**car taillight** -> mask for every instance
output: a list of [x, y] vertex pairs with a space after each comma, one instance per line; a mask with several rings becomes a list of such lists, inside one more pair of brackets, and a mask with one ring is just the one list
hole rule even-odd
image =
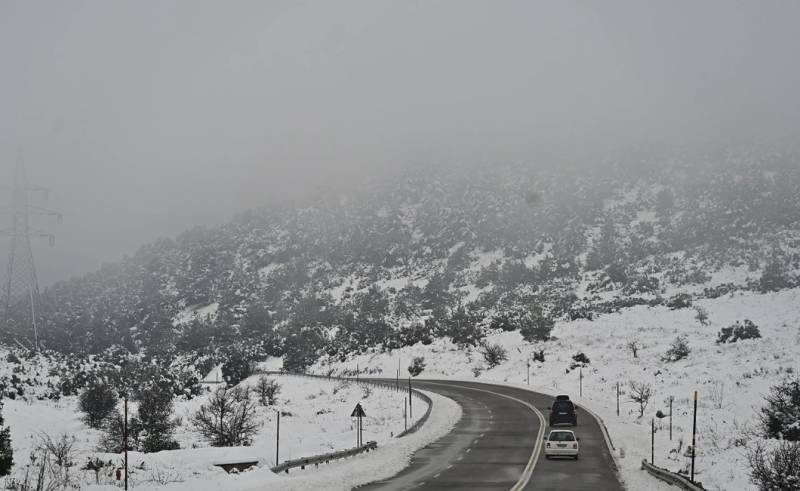
[[577, 449], [578, 448], [578, 444], [576, 443], [573, 444], [573, 449]]
[[550, 443], [548, 441], [546, 444], [546, 447], [550, 448], [548, 447], [550, 447]]

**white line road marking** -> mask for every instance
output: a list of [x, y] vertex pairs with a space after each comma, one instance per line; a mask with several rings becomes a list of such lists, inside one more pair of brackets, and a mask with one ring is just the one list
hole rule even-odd
[[511, 489], [511, 491], [518, 491], [523, 489], [530, 481], [532, 473], [542, 451], [542, 442], [544, 437], [546, 422], [544, 416], [536, 407], [529, 403], [520, 399], [504, 394], [483, 389], [476, 388], [463, 385], [456, 385], [433, 382], [428, 382], [428, 384], [446, 386], [488, 393], [517, 402], [526, 407], [536, 414], [540, 422], [539, 429], [531, 456], [520, 478], [517, 482]]
[[438, 473], [433, 476], [434, 479], [438, 478], [441, 474], [442, 473]]

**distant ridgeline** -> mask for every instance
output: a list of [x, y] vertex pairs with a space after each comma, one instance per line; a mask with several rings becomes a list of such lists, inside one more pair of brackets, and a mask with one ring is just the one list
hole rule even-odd
[[[587, 317], [637, 304], [658, 305], [676, 301], [675, 289], [693, 296], [717, 296], [736, 289], [771, 290], [798, 286], [800, 263], [800, 158], [784, 155], [750, 156], [746, 158], [714, 157], [675, 159], [637, 158], [607, 166], [499, 166], [491, 169], [457, 168], [416, 169], [345, 195], [332, 190], [301, 209], [253, 210], [218, 228], [197, 228], [143, 247], [133, 256], [82, 277], [54, 285], [42, 293], [42, 344], [57, 351], [98, 353], [111, 348], [160, 357], [182, 355], [223, 358], [233, 353], [246, 361], [282, 354], [288, 367], [299, 370], [324, 355], [340, 358], [371, 348], [387, 349], [446, 336], [461, 344], [476, 344], [486, 329], [522, 330], [527, 339], [546, 339], [553, 319]], [[27, 336], [13, 319], [1, 334], [6, 345]]]

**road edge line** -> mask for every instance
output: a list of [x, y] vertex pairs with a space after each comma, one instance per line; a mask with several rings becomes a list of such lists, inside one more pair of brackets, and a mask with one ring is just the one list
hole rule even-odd
[[492, 394], [507, 399], [515, 401], [528, 408], [538, 417], [540, 423], [537, 437], [533, 452], [520, 478], [517, 482], [511, 489], [511, 491], [517, 491], [523, 489], [529, 482], [532, 476], [534, 468], [540, 457], [542, 448], [542, 443], [546, 429], [546, 422], [543, 413], [530, 403], [509, 395], [483, 389], [473, 387], [443, 383], [426, 381], [425, 383], [431, 385], [437, 385], [472, 390]]

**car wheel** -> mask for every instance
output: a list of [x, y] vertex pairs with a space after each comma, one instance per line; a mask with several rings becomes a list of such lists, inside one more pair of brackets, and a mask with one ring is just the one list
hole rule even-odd
[[577, 455], [575, 455], [574, 458], [576, 461], [579, 460], [579, 456]]
[[548, 460], [552, 459], [551, 458], [551, 456], [549, 455], [545, 455], [545, 458]]

